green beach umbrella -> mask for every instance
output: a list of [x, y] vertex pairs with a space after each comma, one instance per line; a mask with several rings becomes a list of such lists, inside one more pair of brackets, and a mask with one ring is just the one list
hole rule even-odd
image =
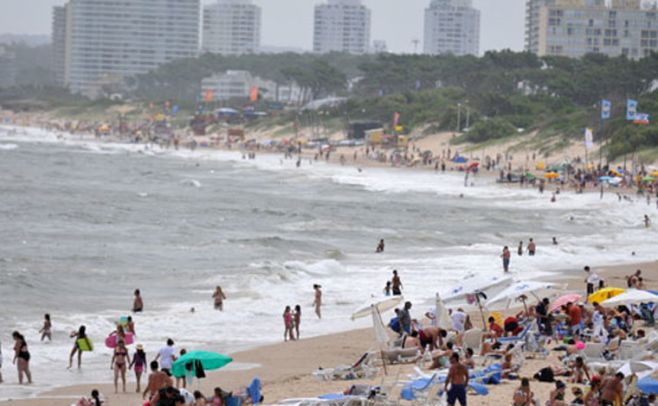
[[217, 370], [225, 366], [233, 361], [232, 357], [217, 353], [205, 351], [192, 351], [182, 356], [173, 363], [172, 370], [173, 375], [177, 377], [184, 377], [186, 370], [185, 365], [191, 363], [192, 365], [192, 371], [196, 376], [196, 371], [194, 368], [195, 362], [199, 360], [205, 371]]
[[651, 182], [655, 181], [655, 178], [651, 176], [647, 176], [642, 179], [645, 182]]
[[531, 181], [536, 179], [536, 176], [533, 174], [529, 172], [527, 172], [525, 176], [526, 176], [527, 179]]

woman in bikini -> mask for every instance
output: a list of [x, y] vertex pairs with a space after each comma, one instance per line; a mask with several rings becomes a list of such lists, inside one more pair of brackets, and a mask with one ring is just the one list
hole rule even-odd
[[293, 329], [293, 318], [290, 306], [286, 306], [283, 316], [285, 330], [284, 331], [284, 341], [288, 341], [288, 339], [293, 340], [295, 339]]
[[295, 307], [295, 311], [293, 316], [294, 320], [294, 326], [296, 335], [296, 339], [299, 340], [300, 338], [300, 332], [299, 332], [301, 320], [301, 315], [302, 311], [300, 305], [296, 305]]
[[220, 286], [217, 286], [215, 291], [212, 297], [213, 297], [214, 301], [214, 306], [216, 310], [223, 311], [223, 302], [226, 298], [225, 294]]
[[113, 356], [111, 362], [111, 367], [114, 371], [114, 379], [115, 393], [118, 393], [118, 381], [119, 375], [121, 375], [123, 392], [126, 393], [126, 375], [127, 365], [130, 364], [130, 357], [127, 349], [123, 340], [117, 341], [117, 346], [114, 350]]
[[138, 344], [136, 347], [136, 351], [129, 366], [129, 369], [134, 367], [134, 371], [136, 378], [136, 392], [139, 393], [141, 392], [141, 377], [147, 364], [147, 359], [142, 344]]
[[17, 365], [18, 372], [18, 376], [19, 384], [23, 384], [23, 376], [25, 375], [28, 384], [32, 384], [32, 380], [31, 373], [29, 368], [30, 354], [24, 336], [17, 331], [14, 331], [12, 335], [15, 342], [14, 349], [14, 354], [13, 363]]

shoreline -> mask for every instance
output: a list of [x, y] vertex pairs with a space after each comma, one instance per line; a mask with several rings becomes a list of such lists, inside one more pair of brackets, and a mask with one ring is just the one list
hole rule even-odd
[[[204, 393], [209, 393], [214, 384], [221, 383], [222, 388], [237, 389], [248, 384], [253, 376], [259, 374], [263, 382], [266, 403], [279, 398], [277, 394], [286, 397], [306, 396], [344, 389], [348, 382], [318, 382], [315, 386], [309, 373], [318, 366], [313, 364], [310, 358], [318, 356], [317, 360], [323, 361], [323, 367], [333, 367], [339, 364], [348, 364], [354, 362], [368, 347], [365, 343], [372, 341], [370, 329], [359, 329], [340, 333], [327, 334], [294, 343], [265, 344], [248, 350], [235, 353], [235, 362], [250, 363], [255, 360], [261, 367], [244, 371], [223, 371], [212, 373], [201, 384]], [[133, 402], [138, 400], [135, 396], [126, 395], [114, 396], [111, 384], [63, 386], [40, 393], [36, 398], [2, 401], [0, 404], [12, 404], [30, 406], [53, 405], [69, 405], [83, 394], [88, 394], [91, 387], [98, 388], [108, 397], [111, 405], [121, 404], [125, 401]], [[601, 270], [600, 274], [609, 278], [617, 286], [624, 286], [621, 275], [637, 268], [652, 269], [654, 273], [658, 272], [658, 261], [594, 267]], [[580, 269], [572, 271], [568, 270], [556, 271], [546, 278], [569, 282], [571, 287], [583, 287]], [[656, 280], [646, 280], [652, 287], [656, 286]], [[240, 150], [217, 150], [239, 154]], [[390, 168], [390, 165], [380, 164], [372, 167]], [[429, 168], [405, 168], [413, 170], [433, 170]], [[13, 366], [5, 369], [5, 376], [9, 375], [7, 371]], [[211, 152], [217, 149], [209, 149], [200, 150]], [[445, 173], [459, 174], [456, 170]], [[305, 386], [301, 390], [295, 386]], [[93, 142], [94, 139], [83, 140]], [[329, 164], [336, 165], [336, 161]], [[326, 353], [319, 350], [326, 349]], [[272, 155], [278, 154], [272, 151]]]
[[[252, 365], [254, 368], [210, 372], [205, 380], [195, 380], [191, 386], [193, 390], [200, 390], [207, 396], [216, 385], [227, 391], [243, 390], [255, 376], [261, 379], [265, 405], [288, 398], [312, 397], [325, 393], [341, 392], [351, 385], [360, 383], [379, 384], [383, 378], [379, 376], [371, 380], [339, 381], [318, 381], [310, 375], [317, 367], [332, 368], [339, 365], [351, 365], [365, 352], [376, 347], [371, 328], [361, 328], [338, 333], [327, 334], [292, 342], [267, 344], [231, 354], [235, 362]], [[111, 406], [139, 404], [141, 397], [133, 393], [114, 395], [109, 371], [108, 382], [101, 383], [65, 386], [47, 390], [32, 398], [0, 401], [0, 405], [33, 406], [68, 406], [76, 401], [83, 395], [88, 395], [92, 389], [99, 389]], [[606, 286], [625, 287], [625, 276], [641, 268], [646, 276], [652, 275], [645, 281], [648, 289], [658, 289], [658, 262], [657, 258], [655, 261], [596, 267], [592, 269], [606, 280]], [[584, 278], [565, 270], [543, 278], [568, 285], [567, 292], [585, 291]], [[412, 373], [410, 366], [391, 366], [389, 375]], [[491, 405], [489, 397], [471, 397], [471, 405]], [[494, 393], [501, 391], [511, 400], [510, 385], [503, 384], [493, 388]], [[476, 327], [481, 323], [477, 309], [468, 308]], [[504, 314], [512, 314], [523, 306], [517, 303]], [[127, 388], [134, 388], [134, 381], [129, 370]], [[528, 363], [539, 369], [538, 360]], [[547, 386], [544, 392], [548, 392], [553, 386]]]

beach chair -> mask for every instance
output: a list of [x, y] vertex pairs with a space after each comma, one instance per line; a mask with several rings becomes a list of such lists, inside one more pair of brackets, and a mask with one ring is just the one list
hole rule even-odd
[[350, 380], [364, 378], [370, 379], [376, 376], [380, 369], [372, 365], [372, 364], [376, 357], [376, 353], [370, 352], [365, 352], [356, 363], [350, 366], [348, 365], [337, 366], [336, 368], [320, 368], [312, 373], [315, 378], [322, 381], [345, 380]]
[[401, 399], [412, 402], [419, 405], [441, 405], [445, 404], [440, 395], [445, 377], [441, 378], [440, 374], [436, 373], [427, 378], [423, 377], [407, 382], [400, 394]]
[[606, 349], [606, 345], [602, 343], [589, 342], [582, 351], [582, 355], [586, 361], [591, 362], [600, 362], [604, 363], [608, 361], [603, 354]]
[[406, 349], [398, 348], [381, 351], [381, 356], [386, 364], [397, 364], [414, 363], [420, 359], [421, 359], [421, 354], [419, 349], [415, 348], [408, 348]]

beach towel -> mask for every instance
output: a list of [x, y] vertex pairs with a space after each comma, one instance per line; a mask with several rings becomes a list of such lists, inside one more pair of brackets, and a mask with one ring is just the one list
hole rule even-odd
[[261, 402], [261, 382], [259, 378], [255, 377], [252, 382], [247, 388], [247, 392], [252, 401], [253, 404], [257, 404]]

